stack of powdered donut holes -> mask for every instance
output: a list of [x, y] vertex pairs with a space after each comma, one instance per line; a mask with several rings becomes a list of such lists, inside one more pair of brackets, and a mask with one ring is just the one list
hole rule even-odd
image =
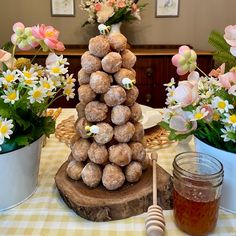
[[67, 175], [72, 179], [77, 180], [81, 179], [89, 187], [94, 188], [101, 184], [108, 190], [115, 190], [124, 185], [125, 181], [132, 183], [138, 182], [142, 175], [143, 170], [147, 167], [148, 161], [143, 143], [144, 134], [144, 130], [142, 125], [139, 121], [142, 115], [141, 106], [136, 102], [139, 92], [135, 84], [136, 72], [132, 69], [136, 61], [136, 57], [127, 47], [127, 40], [125, 36], [120, 33], [113, 33], [108, 35], [100, 35], [90, 39], [89, 44], [89, 50], [82, 55], [81, 60], [82, 69], [78, 73], [78, 81], [80, 86], [78, 90], [79, 102], [76, 107], [78, 117], [75, 126], [76, 133], [80, 137], [71, 144], [71, 150], [70, 161], [67, 168]]

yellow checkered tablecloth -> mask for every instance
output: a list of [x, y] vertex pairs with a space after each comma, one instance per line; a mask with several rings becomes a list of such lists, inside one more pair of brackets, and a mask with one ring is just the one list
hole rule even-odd
[[[29, 235], [38, 236], [79, 236], [142, 236], [146, 235], [144, 222], [146, 217], [146, 213], [126, 219], [108, 222], [91, 222], [84, 219], [75, 214], [72, 210], [67, 207], [59, 195], [54, 182], [54, 176], [61, 165], [67, 158], [70, 152], [69, 148], [65, 144], [61, 143], [53, 136], [47, 140], [46, 145], [42, 150], [39, 177], [39, 184], [37, 189], [33, 196], [20, 205], [8, 211], [0, 212], [0, 236], [11, 235], [20, 235], [25, 236]], [[174, 143], [158, 151], [159, 155], [158, 163], [171, 174], [172, 168], [171, 163], [176, 153], [186, 150], [193, 150], [193, 145], [190, 141], [190, 145]], [[236, 215], [220, 210], [219, 219], [215, 231], [210, 235], [227, 236], [236, 236]], [[173, 218], [173, 211], [164, 211], [166, 226], [165, 236], [179, 236], [186, 235], [179, 230], [175, 225]], [[76, 113], [75, 109], [64, 109], [58, 120], [58, 122]]]

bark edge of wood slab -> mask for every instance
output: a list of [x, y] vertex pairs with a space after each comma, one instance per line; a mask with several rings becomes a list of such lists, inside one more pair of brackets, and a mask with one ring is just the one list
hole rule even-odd
[[[55, 180], [56, 186], [64, 202], [77, 214], [82, 217], [91, 221], [108, 221], [122, 219], [137, 215], [146, 212], [149, 206], [152, 205], [152, 166], [149, 166], [147, 170], [144, 171], [139, 182], [133, 184], [127, 183], [117, 190], [113, 191], [106, 190], [101, 184], [96, 188], [93, 189], [86, 186], [82, 180], [76, 181], [69, 178], [66, 173], [66, 169], [69, 161], [65, 161], [59, 169], [55, 176]], [[173, 189], [172, 178], [164, 169], [157, 165], [157, 175], [158, 203], [164, 210], [173, 209], [173, 204], [172, 193]]]

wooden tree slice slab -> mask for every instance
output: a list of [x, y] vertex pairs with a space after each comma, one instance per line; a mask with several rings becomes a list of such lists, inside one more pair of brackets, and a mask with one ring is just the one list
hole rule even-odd
[[[144, 172], [139, 182], [132, 184], [127, 183], [118, 190], [112, 191], [107, 190], [101, 185], [98, 187], [93, 189], [86, 186], [82, 180], [78, 181], [74, 181], [67, 176], [66, 171], [68, 160], [59, 169], [55, 177], [55, 182], [60, 194], [67, 205], [75, 211], [80, 216], [92, 221], [105, 221], [116, 220], [126, 218], [146, 212], [149, 206], [152, 205], [152, 167], [150, 166]], [[173, 188], [171, 176], [163, 169], [157, 165], [157, 178], [158, 204], [164, 209], [172, 209], [172, 190]]]

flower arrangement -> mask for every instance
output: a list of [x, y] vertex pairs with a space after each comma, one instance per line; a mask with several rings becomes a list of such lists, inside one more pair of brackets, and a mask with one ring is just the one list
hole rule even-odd
[[84, 26], [88, 24], [98, 23], [100, 24], [104, 24], [107, 26], [111, 26], [112, 24], [116, 24], [125, 21], [141, 20], [140, 11], [144, 8], [146, 4], [139, 5], [135, 4], [139, 1], [129, 0], [89, 0], [91, 1], [85, 0], [81, 0], [81, 6], [80, 4], [81, 9], [87, 11], [89, 15], [88, 20], [82, 25]]
[[[51, 26], [39, 25], [31, 27], [25, 27], [23, 23], [18, 22], [13, 25], [13, 29], [14, 33], [11, 38], [13, 45], [12, 53], [0, 49], [0, 153], [7, 152], [29, 144], [40, 137], [44, 134], [48, 136], [54, 132], [55, 128], [55, 121], [53, 116], [46, 116], [47, 108], [57, 99], [62, 96], [66, 96], [67, 100], [74, 97], [74, 81], [73, 74], [69, 75], [67, 67], [69, 63], [62, 55], [58, 56], [53, 52], [54, 50], [61, 51], [65, 49], [63, 43], [58, 40], [59, 31]], [[46, 61], [45, 67], [33, 63], [34, 57], [32, 60], [25, 58], [14, 58], [16, 47], [22, 50], [28, 50], [36, 48], [39, 50], [50, 51]]]
[[[177, 67], [177, 72], [180, 76], [189, 72], [187, 80], [181, 81], [176, 86], [173, 77], [169, 83], [165, 84], [167, 93], [166, 105], [161, 126], [170, 131], [169, 139], [173, 140], [181, 140], [193, 134], [202, 141], [211, 145], [217, 148], [236, 153], [236, 67], [230, 68], [228, 63], [223, 64], [216, 70], [212, 70], [207, 76], [197, 65], [197, 56], [195, 51], [186, 46], [181, 46], [178, 53], [172, 57], [172, 64]], [[236, 25], [226, 27], [224, 37], [220, 33], [212, 32], [209, 39], [216, 48], [222, 50], [215, 53], [217, 58], [233, 58], [236, 64], [234, 56], [236, 56], [235, 50], [236, 46]], [[228, 66], [231, 70], [227, 71]], [[200, 77], [199, 71], [202, 75]]]

